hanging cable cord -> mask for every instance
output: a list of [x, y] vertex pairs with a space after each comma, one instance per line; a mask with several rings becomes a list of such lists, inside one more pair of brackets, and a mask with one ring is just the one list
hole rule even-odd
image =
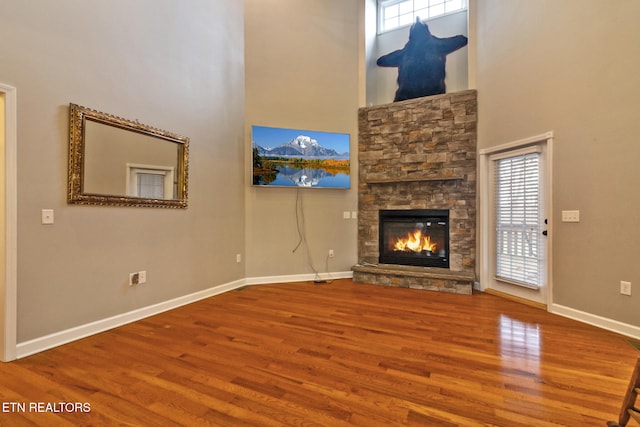
[[[321, 279], [320, 274], [314, 266], [311, 257], [308, 242], [306, 237], [304, 207], [300, 189], [298, 187], [296, 194], [296, 205], [295, 209], [296, 225], [299, 241], [291, 252], [295, 253], [302, 245], [305, 250], [307, 262], [312, 271], [314, 272], [315, 276], [314, 283], [327, 283], [327, 280]], [[327, 269], [328, 267], [328, 256], [327, 258]]]

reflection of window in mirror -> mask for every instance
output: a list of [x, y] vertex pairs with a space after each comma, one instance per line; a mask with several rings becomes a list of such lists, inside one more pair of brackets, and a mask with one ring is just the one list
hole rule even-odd
[[174, 199], [174, 168], [172, 167], [127, 164], [127, 196], [155, 199]]
[[141, 197], [159, 199], [165, 198], [164, 191], [164, 176], [160, 174], [150, 173], [137, 173], [137, 192], [136, 196]]

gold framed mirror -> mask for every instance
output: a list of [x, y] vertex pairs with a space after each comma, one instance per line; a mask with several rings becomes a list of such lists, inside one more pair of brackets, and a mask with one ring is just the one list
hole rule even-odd
[[70, 128], [68, 178], [68, 202], [72, 204], [85, 204], [115, 206], [175, 208], [186, 208], [188, 196], [188, 152], [189, 138], [119, 117], [74, 104], [69, 104]]

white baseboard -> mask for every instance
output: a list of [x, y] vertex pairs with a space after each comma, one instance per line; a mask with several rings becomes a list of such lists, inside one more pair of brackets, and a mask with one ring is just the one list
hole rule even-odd
[[[105, 331], [158, 314], [213, 296], [249, 285], [306, 281], [313, 281], [319, 278], [315, 274], [303, 274], [299, 275], [275, 276], [247, 278], [212, 287], [208, 289], [142, 308], [86, 324], [16, 344], [16, 358], [21, 358]], [[352, 277], [352, 271], [346, 272], [323, 273], [318, 276], [322, 280], [328, 280]]]
[[245, 286], [245, 280], [243, 279], [212, 287], [208, 289], [142, 308], [65, 330], [17, 344], [16, 349], [16, 358], [21, 358], [55, 347], [136, 321], [191, 303]]
[[635, 326], [599, 316], [564, 306], [557, 304], [551, 304], [548, 310], [552, 313], [579, 321], [588, 324], [607, 330], [637, 339], [640, 339], [640, 327]]
[[353, 271], [347, 271], [345, 272], [339, 272], [312, 274], [284, 275], [285, 276], [268, 276], [248, 278], [245, 279], [245, 283], [248, 285], [269, 284], [307, 281], [324, 280], [329, 280], [347, 278], [353, 278]]

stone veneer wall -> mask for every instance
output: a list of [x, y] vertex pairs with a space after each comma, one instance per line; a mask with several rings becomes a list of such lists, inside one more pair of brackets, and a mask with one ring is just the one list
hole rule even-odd
[[[466, 285], [471, 285], [475, 277], [476, 243], [476, 150], [477, 96], [475, 89], [459, 92], [433, 96], [359, 109], [359, 188], [358, 253], [359, 267], [378, 263], [378, 211], [382, 209], [448, 209], [450, 213], [450, 273], [462, 273]], [[398, 279], [406, 268], [399, 268], [394, 280], [377, 278], [355, 265], [354, 280], [396, 286], [409, 286], [427, 289], [442, 288], [451, 292], [471, 293], [470, 287], [462, 292], [456, 288], [461, 274], [452, 275], [452, 287], [441, 281], [447, 269], [419, 267], [410, 269], [412, 278]], [[415, 273], [423, 271], [428, 277], [431, 272], [439, 280], [415, 280]], [[385, 271], [392, 266], [384, 265]]]

